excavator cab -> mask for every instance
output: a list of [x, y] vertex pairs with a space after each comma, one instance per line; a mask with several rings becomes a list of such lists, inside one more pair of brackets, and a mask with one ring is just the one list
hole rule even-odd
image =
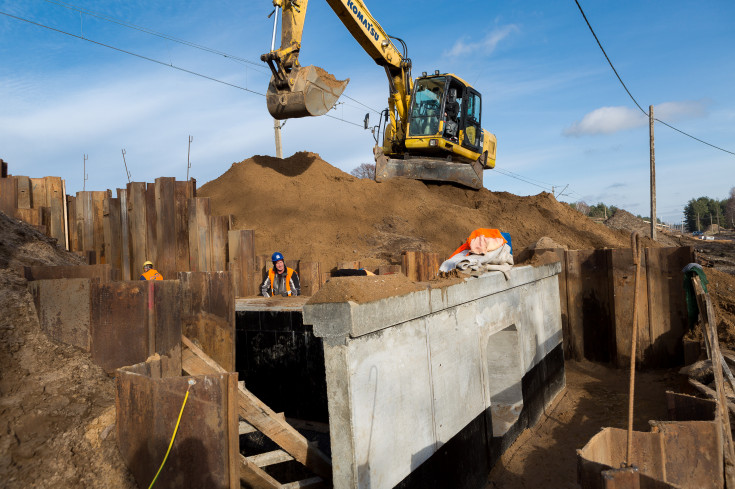
[[397, 177], [404, 177], [421, 180], [450, 181], [475, 189], [482, 188], [483, 169], [495, 167], [495, 136], [481, 128], [481, 95], [467, 83], [455, 75], [438, 73], [430, 76], [423, 75], [415, 80], [412, 94], [403, 151], [390, 152], [387, 144], [380, 148], [376, 148], [376, 180], [381, 181]]

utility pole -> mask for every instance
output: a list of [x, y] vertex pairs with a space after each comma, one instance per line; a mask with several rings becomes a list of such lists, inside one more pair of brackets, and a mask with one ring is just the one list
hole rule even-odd
[[83, 158], [83, 191], [87, 190], [86, 189], [86, 182], [88, 179], [88, 175], [86, 172], [86, 162], [88, 159], [88, 155], [84, 153]]
[[651, 236], [652, 240], [656, 241], [656, 196], [655, 173], [655, 162], [654, 139], [654, 116], [653, 105], [649, 105], [649, 125], [650, 147], [650, 183], [651, 231]]
[[[273, 120], [274, 124], [274, 129], [276, 152], [276, 157], [282, 160], [283, 156], [282, 149], [281, 130], [281, 126], [278, 120], [274, 118]], [[274, 12], [274, 21], [271, 47], [271, 51], [275, 51], [275, 43], [277, 27], [277, 24], [279, 16], [279, 8], [280, 7], [276, 6]]]
[[189, 179], [189, 171], [191, 167], [190, 158], [190, 152], [191, 144], [193, 140], [193, 136], [189, 135], [188, 143], [187, 162], [187, 168], [186, 181], [190, 180]]

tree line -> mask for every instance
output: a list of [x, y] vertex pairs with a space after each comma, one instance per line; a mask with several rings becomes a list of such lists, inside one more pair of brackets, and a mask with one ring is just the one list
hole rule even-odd
[[696, 199], [691, 199], [686, 205], [684, 209], [684, 218], [686, 226], [689, 231], [702, 231], [712, 225], [716, 224], [724, 228], [735, 228], [735, 186], [730, 190], [728, 198], [720, 200], [707, 197], [700, 197]]

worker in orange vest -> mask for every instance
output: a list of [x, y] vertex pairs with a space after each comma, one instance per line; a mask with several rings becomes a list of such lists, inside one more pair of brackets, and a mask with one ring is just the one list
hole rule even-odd
[[140, 276], [140, 280], [163, 280], [162, 276], [157, 270], [153, 269], [153, 263], [150, 261], [145, 261], [143, 265], [144, 273]]
[[269, 270], [268, 275], [261, 286], [261, 292], [264, 297], [269, 297], [277, 295], [288, 296], [296, 296], [300, 295], [300, 283], [298, 273], [292, 269], [285, 266], [283, 255], [279, 252], [275, 252], [272, 256], [273, 268]]

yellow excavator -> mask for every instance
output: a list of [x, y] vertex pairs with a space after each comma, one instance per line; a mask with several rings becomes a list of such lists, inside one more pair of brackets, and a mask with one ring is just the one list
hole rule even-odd
[[[361, 0], [325, 0], [359, 44], [387, 74], [390, 94], [388, 104], [373, 132], [375, 139], [376, 182], [398, 177], [456, 183], [475, 189], [483, 187], [483, 170], [495, 167], [497, 137], [481, 127], [481, 94], [457, 75], [436, 71], [430, 75], [425, 72], [414, 81], [411, 74], [411, 61], [407, 56], [407, 46], [401, 39], [387, 35]], [[341, 81], [317, 66], [301, 66], [298, 61], [308, 0], [272, 0], [277, 12], [281, 8], [281, 47], [261, 56], [271, 69], [272, 76], [266, 95], [268, 110], [276, 120], [323, 115], [330, 111], [345, 89], [349, 79]], [[400, 52], [391, 40], [395, 40], [403, 47]], [[365, 116], [365, 129], [370, 124]]]

